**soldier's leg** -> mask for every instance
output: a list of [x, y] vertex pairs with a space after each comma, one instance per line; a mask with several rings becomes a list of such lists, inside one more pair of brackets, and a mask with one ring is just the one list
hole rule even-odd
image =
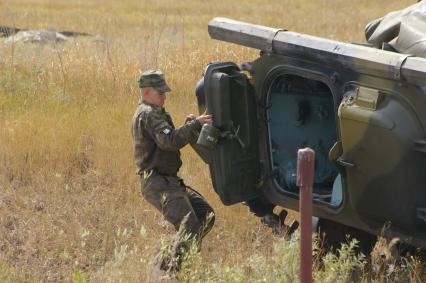
[[186, 186], [186, 191], [188, 195], [191, 204], [198, 218], [201, 223], [201, 231], [199, 232], [200, 240], [211, 230], [214, 225], [215, 219], [215, 214], [213, 209], [201, 194], [196, 191], [190, 187]]
[[202, 224], [193, 208], [186, 191], [186, 187], [182, 186], [181, 180], [178, 177], [154, 175], [143, 181], [142, 193], [145, 199], [159, 210], [167, 220], [173, 224], [178, 232], [175, 240], [172, 246], [170, 255], [161, 255], [158, 262], [162, 270], [179, 270], [183, 258], [190, 246], [191, 239], [197, 238], [199, 231], [201, 230]]
[[[184, 229], [189, 233], [195, 234], [199, 231], [201, 224], [189, 200], [185, 187], [181, 185], [179, 178], [166, 176], [157, 175], [154, 173], [146, 179], [142, 181], [142, 191], [143, 197], [159, 211], [162, 213], [166, 220], [173, 224], [177, 231]], [[185, 227], [180, 227], [182, 223]], [[186, 217], [184, 223], [183, 222], [185, 215]]]
[[[174, 266], [171, 267], [175, 270], [178, 270], [187, 252], [190, 248], [191, 244], [195, 244], [199, 250], [201, 244], [201, 240], [212, 228], [214, 224], [215, 218], [214, 212], [212, 208], [200, 194], [194, 190], [184, 185], [182, 180], [182, 185], [186, 190], [186, 194], [192, 207], [194, 214], [188, 214], [184, 218], [181, 223], [179, 231], [176, 236], [177, 238], [175, 242], [173, 258], [174, 258]], [[194, 225], [192, 217], [194, 215], [198, 218], [197, 225]]]

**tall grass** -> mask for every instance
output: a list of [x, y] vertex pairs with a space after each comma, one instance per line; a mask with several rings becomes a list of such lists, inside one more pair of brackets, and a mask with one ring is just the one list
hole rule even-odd
[[[173, 231], [157, 212], [141, 198], [133, 161], [130, 123], [138, 98], [136, 80], [140, 71], [153, 68], [163, 70], [173, 91], [167, 98], [166, 107], [178, 125], [186, 115], [197, 111], [194, 87], [207, 63], [216, 60], [230, 60], [238, 63], [256, 58], [257, 51], [208, 39], [206, 24], [215, 16], [224, 16], [247, 21], [345, 41], [363, 41], [363, 25], [388, 11], [406, 6], [414, 1], [310, 1], [174, 1], [170, 0], [150, 1], [22, 1], [0, 1], [0, 24], [25, 28], [49, 28], [87, 32], [95, 36], [71, 39], [67, 42], [47, 45], [29, 44], [5, 44], [0, 39], [0, 281], [19, 282], [45, 281], [50, 282], [156, 282], [160, 279], [152, 268], [152, 260], [159, 247], [166, 243]], [[180, 273], [177, 278], [163, 280], [241, 282], [269, 282], [277, 269], [287, 275], [277, 282], [292, 281], [297, 271], [296, 262], [290, 255], [297, 255], [297, 242], [286, 243], [276, 238], [240, 205], [224, 207], [212, 189], [207, 166], [187, 147], [183, 152], [184, 164], [180, 173], [187, 183], [201, 192], [215, 208], [217, 215], [216, 227], [205, 239], [201, 254], [195, 253], [187, 263], [187, 272]], [[386, 280], [386, 272], [370, 275], [380, 281]], [[416, 276], [403, 277], [415, 282], [421, 265], [414, 267]], [[360, 265], [357, 257], [349, 262]]]

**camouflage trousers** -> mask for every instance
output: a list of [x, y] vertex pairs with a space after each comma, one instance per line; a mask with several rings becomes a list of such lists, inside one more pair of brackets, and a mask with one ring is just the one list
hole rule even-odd
[[184, 184], [183, 180], [176, 176], [162, 175], [152, 171], [141, 176], [141, 188], [143, 197], [160, 212], [161, 212], [167, 221], [174, 225], [177, 232], [178, 230], [176, 241], [173, 248], [173, 257], [179, 256], [189, 248], [187, 244], [188, 239], [195, 239], [199, 245], [200, 241], [213, 227], [215, 218], [213, 209], [206, 201], [201, 194]]

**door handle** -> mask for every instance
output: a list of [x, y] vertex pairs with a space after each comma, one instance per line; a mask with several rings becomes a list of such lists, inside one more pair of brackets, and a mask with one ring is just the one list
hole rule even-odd
[[239, 125], [235, 130], [235, 128], [232, 121], [231, 122], [231, 130], [222, 133], [221, 137], [231, 139], [236, 139], [239, 144], [243, 150], [246, 149], [246, 145], [240, 137], [239, 135], [240, 127]]

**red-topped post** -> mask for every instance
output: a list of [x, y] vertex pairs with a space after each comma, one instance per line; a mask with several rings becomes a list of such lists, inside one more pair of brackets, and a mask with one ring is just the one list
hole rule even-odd
[[301, 231], [300, 254], [300, 283], [312, 283], [312, 203], [312, 188], [314, 180], [315, 154], [314, 150], [308, 148], [298, 149], [297, 170], [297, 184], [300, 189], [299, 202]]

